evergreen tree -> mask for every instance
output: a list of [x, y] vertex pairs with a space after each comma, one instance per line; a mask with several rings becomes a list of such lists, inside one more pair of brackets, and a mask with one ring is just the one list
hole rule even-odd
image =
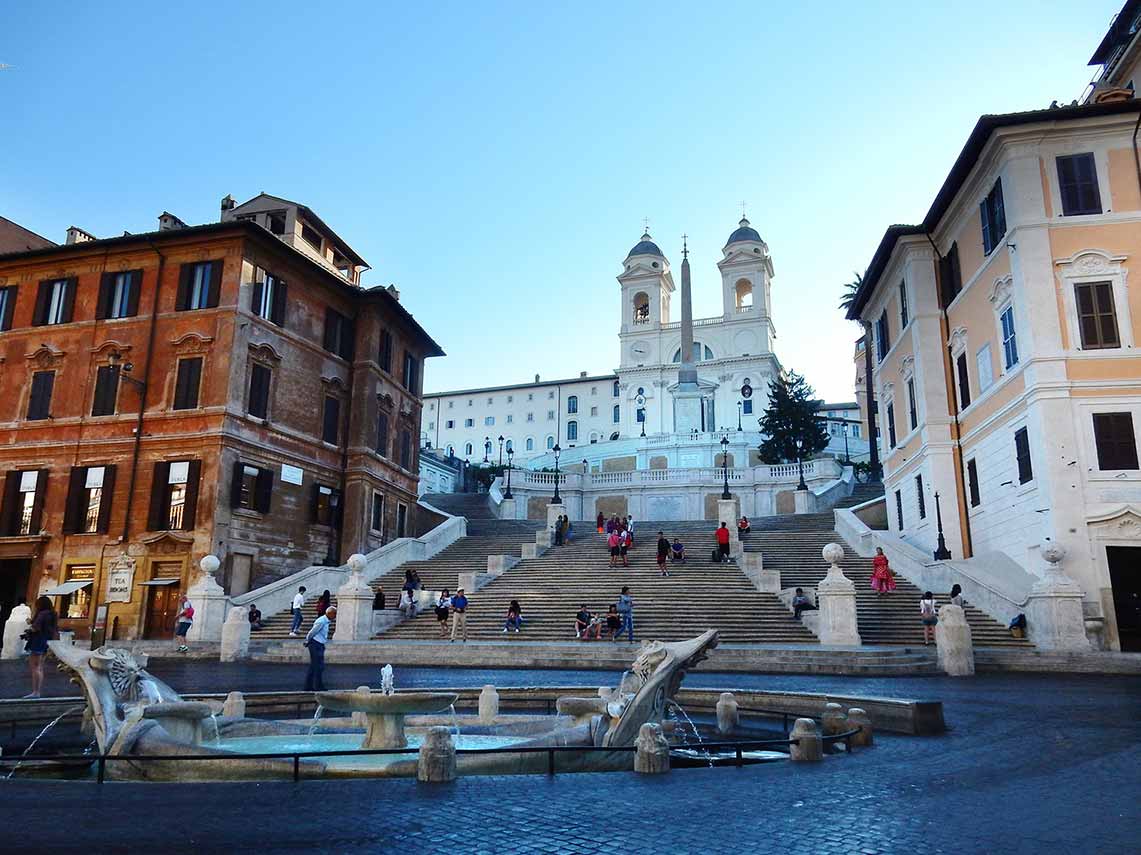
[[790, 371], [785, 375], [778, 376], [771, 385], [768, 406], [760, 422], [760, 429], [766, 436], [759, 449], [762, 462], [769, 464], [795, 461], [798, 456], [797, 440], [802, 443], [803, 449], [800, 455], [807, 460], [828, 446], [829, 438], [824, 425], [815, 416], [819, 403], [815, 398], [815, 392], [802, 376]]

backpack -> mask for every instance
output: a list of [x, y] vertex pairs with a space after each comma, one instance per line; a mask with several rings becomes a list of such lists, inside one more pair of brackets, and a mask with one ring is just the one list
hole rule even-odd
[[722, 558], [720, 550], [715, 548], [716, 549], [712, 550], [711, 559], [712, 563], [721, 563], [721, 558]]
[[188, 605], [184, 613], [184, 618], [188, 621], [192, 621], [195, 613], [193, 606]]

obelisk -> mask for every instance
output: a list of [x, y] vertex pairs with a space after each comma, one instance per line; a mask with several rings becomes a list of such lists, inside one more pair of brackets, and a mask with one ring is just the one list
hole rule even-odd
[[694, 351], [691, 276], [687, 245], [683, 235], [683, 259], [681, 271], [681, 364], [676, 385], [673, 389], [674, 411], [674, 429], [678, 434], [702, 429], [702, 396], [698, 381]]

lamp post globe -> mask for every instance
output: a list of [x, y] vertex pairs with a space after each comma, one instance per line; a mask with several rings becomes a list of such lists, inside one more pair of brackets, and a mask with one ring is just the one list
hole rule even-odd
[[554, 494], [550, 504], [561, 504], [561, 497], [559, 491], [559, 456], [561, 452], [561, 446], [556, 442], [552, 450], [555, 461], [554, 486]]

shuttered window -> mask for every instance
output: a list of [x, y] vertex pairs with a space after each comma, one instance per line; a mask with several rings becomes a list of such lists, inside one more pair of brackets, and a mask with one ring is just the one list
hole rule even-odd
[[37, 299], [33, 314], [33, 325], [40, 326], [64, 324], [71, 322], [75, 302], [77, 279], [73, 277], [40, 281], [37, 295]]
[[340, 415], [340, 399], [334, 396], [327, 395], [324, 400], [323, 413], [322, 436], [323, 441], [334, 445], [338, 443]]
[[416, 394], [418, 386], [419, 362], [412, 353], [406, 352], [404, 358], [403, 377], [402, 379], [404, 387], [410, 392]]
[[347, 360], [352, 360], [354, 352], [354, 325], [351, 320], [330, 307], [326, 307], [326, 312], [323, 347], [328, 351]]
[[98, 367], [97, 371], [94, 397], [91, 415], [96, 416], [113, 415], [116, 411], [117, 396], [119, 385], [120, 369], [118, 365], [106, 365]]
[[6, 331], [11, 329], [18, 290], [17, 286], [7, 286], [0, 289], [0, 331]]
[[55, 371], [39, 371], [33, 373], [27, 413], [27, 420], [42, 420], [50, 418], [50, 414], [55, 375]]
[[877, 356], [877, 362], [882, 362], [890, 348], [888, 316], [885, 310], [876, 323], [876, 335], [875, 333]]
[[311, 508], [312, 521], [316, 524], [335, 527], [339, 526], [340, 519], [341, 497], [340, 491], [334, 488], [315, 483]]
[[407, 470], [411, 470], [411, 460], [412, 456], [411, 447], [411, 433], [407, 430], [402, 430], [400, 436], [400, 465]]
[[63, 526], [64, 534], [85, 533], [106, 533], [110, 526], [110, 516], [116, 473], [115, 465], [75, 467], [71, 469]]
[[979, 506], [981, 502], [978, 479], [976, 461], [975, 459], [970, 459], [967, 464], [967, 471], [968, 487], [971, 507], [975, 507]]
[[184, 264], [180, 267], [180, 276], [178, 290], [176, 297], [176, 310], [185, 311], [212, 308], [219, 306], [221, 280], [223, 265], [222, 259]]
[[252, 416], [264, 419], [268, 418], [268, 407], [270, 387], [272, 376], [271, 368], [256, 362], [251, 365], [251, 369], [247, 411]]
[[903, 531], [904, 527], [903, 507], [901, 491], [897, 490], [894, 492], [897, 518], [897, 530]]
[[940, 286], [944, 307], [948, 306], [960, 292], [962, 287], [962, 281], [957, 242], [952, 244], [947, 254], [940, 259]]
[[108, 273], [104, 273], [101, 277], [96, 312], [96, 319], [117, 319], [137, 316], [140, 295], [142, 270]]
[[182, 461], [159, 461], [154, 464], [148, 518], [148, 530], [156, 531], [169, 530], [194, 530], [201, 469], [201, 461], [197, 460]]
[[1060, 194], [1064, 216], [1100, 214], [1102, 210], [1094, 155], [1090, 153], [1075, 154], [1056, 158]]
[[11, 470], [6, 473], [3, 502], [0, 506], [0, 533], [6, 536], [19, 536], [37, 534], [42, 530], [44, 500], [46, 493], [49, 470]]
[[989, 255], [997, 246], [1006, 232], [1006, 225], [1001, 178], [999, 178], [987, 196], [980, 204], [980, 211], [984, 254]]
[[971, 405], [971, 396], [966, 354], [961, 352], [956, 359], [956, 368], [958, 384], [960, 410], [964, 410]]
[[1121, 347], [1115, 313], [1115, 307], [1111, 284], [1106, 282], [1075, 284], [1075, 292], [1082, 349], [1100, 349]]
[[185, 358], [178, 361], [173, 410], [196, 409], [199, 405], [199, 393], [203, 360], [201, 357]]
[[922, 475], [916, 475], [915, 480], [918, 514], [920, 520], [925, 519], [926, 515], [925, 501]]
[[889, 448], [896, 448], [897, 440], [895, 422], [894, 403], [889, 403], [886, 408], [886, 419], [888, 426], [889, 444]]
[[909, 425], [911, 430], [916, 430], [918, 423], [918, 419], [915, 393], [914, 378], [907, 380], [907, 387], [909, 411]]
[[276, 276], [258, 268], [255, 274], [257, 278], [253, 285], [251, 309], [254, 314], [279, 326], [284, 326], [287, 301], [287, 286], [285, 281]]
[[1024, 484], [1033, 479], [1033, 475], [1028, 436], [1028, 429], [1024, 427], [1015, 432], [1014, 436], [1019, 483]]
[[1093, 414], [1093, 425], [1099, 470], [1138, 470], [1138, 456], [1132, 416], [1130, 412], [1116, 412]]
[[388, 330], [381, 330], [380, 343], [378, 358], [379, 367], [386, 372], [391, 372], [392, 368], [393, 344], [393, 338], [391, 334]]
[[389, 453], [389, 418], [386, 413], [382, 412], [378, 414], [378, 424], [376, 450], [382, 457], [387, 457]]
[[909, 321], [909, 315], [907, 295], [906, 285], [905, 281], [901, 281], [899, 285], [900, 316], [901, 320], [901, 330], [906, 327]]
[[231, 507], [251, 510], [268, 514], [271, 508], [274, 477], [273, 469], [255, 466], [238, 461], [233, 465], [231, 485]]

